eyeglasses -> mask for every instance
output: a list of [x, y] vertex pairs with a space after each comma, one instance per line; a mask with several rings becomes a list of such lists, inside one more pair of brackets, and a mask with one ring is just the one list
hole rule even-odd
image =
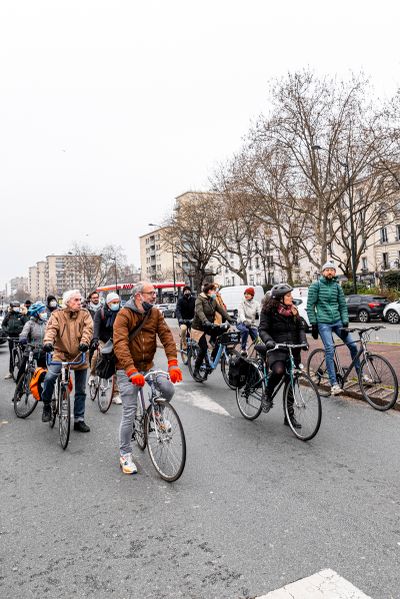
[[157, 295], [157, 292], [155, 291], [150, 291], [144, 292], [143, 290], [142, 294], [155, 295]]

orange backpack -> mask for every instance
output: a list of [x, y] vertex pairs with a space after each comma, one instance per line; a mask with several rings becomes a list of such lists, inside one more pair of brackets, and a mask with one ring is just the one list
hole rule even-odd
[[30, 382], [30, 390], [33, 396], [37, 401], [41, 401], [41, 394], [44, 378], [47, 372], [45, 368], [38, 367], [35, 371]]

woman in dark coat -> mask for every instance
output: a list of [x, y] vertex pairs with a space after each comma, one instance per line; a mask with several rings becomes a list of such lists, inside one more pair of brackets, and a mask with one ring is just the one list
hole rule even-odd
[[[264, 303], [261, 313], [259, 329], [259, 334], [267, 349], [271, 350], [278, 343], [296, 344], [304, 344], [308, 349], [304, 325], [294, 304], [291, 292], [293, 288], [286, 284], [278, 284], [271, 289], [270, 298]], [[272, 406], [271, 398], [275, 388], [285, 374], [286, 361], [288, 357], [288, 350], [278, 349], [268, 353], [268, 361], [270, 369], [267, 386], [267, 396], [263, 404], [264, 411], [268, 411]], [[293, 398], [288, 399], [288, 413], [295, 428], [301, 428], [300, 424], [295, 420], [293, 408]], [[292, 352], [297, 366], [300, 362], [300, 349], [296, 349]], [[289, 425], [285, 416], [284, 424]]]

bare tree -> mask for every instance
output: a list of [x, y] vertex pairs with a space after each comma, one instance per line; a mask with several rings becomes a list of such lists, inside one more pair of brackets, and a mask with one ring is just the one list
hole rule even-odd
[[126, 265], [126, 257], [121, 246], [107, 245], [100, 252], [93, 249], [87, 245], [74, 242], [70, 254], [75, 257], [76, 265], [76, 269], [81, 275], [84, 288], [84, 294], [86, 295], [100, 286], [106, 284], [112, 284], [122, 281], [121, 275]]

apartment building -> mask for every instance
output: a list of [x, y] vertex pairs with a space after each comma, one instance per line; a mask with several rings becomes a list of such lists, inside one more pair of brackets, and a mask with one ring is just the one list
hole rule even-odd
[[163, 280], [173, 280], [174, 276], [176, 280], [182, 280], [183, 273], [182, 270], [182, 259], [167, 242], [166, 235], [167, 227], [161, 227], [139, 237], [140, 249], [141, 273], [143, 278], [155, 282]]

